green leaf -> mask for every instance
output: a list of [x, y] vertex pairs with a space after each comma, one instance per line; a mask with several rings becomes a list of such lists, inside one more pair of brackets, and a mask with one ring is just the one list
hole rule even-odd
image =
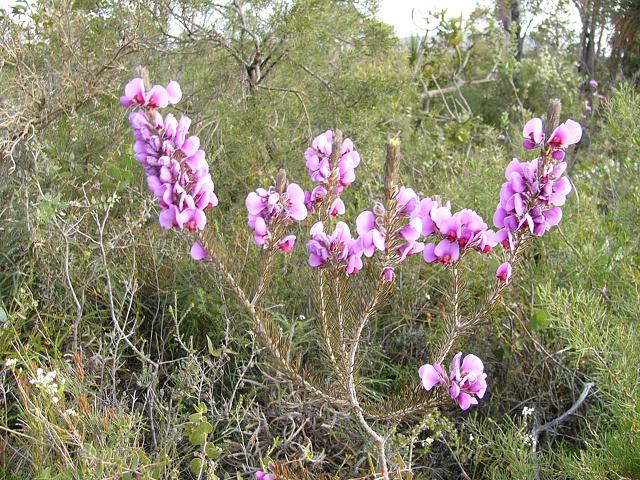
[[530, 324], [532, 329], [537, 330], [541, 330], [549, 327], [551, 316], [550, 313], [544, 310], [535, 310], [530, 320]]
[[210, 443], [205, 446], [205, 454], [208, 458], [212, 460], [216, 460], [219, 459], [223, 452], [222, 448], [212, 443]]
[[201, 446], [205, 444], [207, 436], [207, 433], [203, 432], [199, 430], [195, 430], [190, 434], [189, 439], [193, 446]]
[[222, 353], [222, 349], [214, 347], [213, 343], [209, 337], [210, 336], [206, 336], [208, 349], [210, 355], [214, 357], [219, 358], [220, 357]]
[[190, 468], [191, 472], [195, 475], [198, 475], [201, 471], [203, 467], [203, 463], [201, 459], [199, 458], [194, 458], [190, 463]]

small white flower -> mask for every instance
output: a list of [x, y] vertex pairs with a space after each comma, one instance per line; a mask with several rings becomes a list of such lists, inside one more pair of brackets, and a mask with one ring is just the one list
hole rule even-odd
[[5, 367], [6, 367], [10, 368], [15, 366], [17, 363], [17, 359], [13, 358], [7, 358], [5, 362]]
[[66, 415], [70, 417], [74, 417], [78, 415], [77, 414], [74, 409], [67, 409], [65, 412]]
[[300, 316], [299, 314], [299, 320], [302, 321], [306, 320], [306, 316], [301, 314]]
[[534, 413], [535, 409], [533, 407], [529, 407], [525, 406], [522, 411], [522, 415], [525, 419], [526, 418]]
[[52, 399], [51, 399], [54, 404], [57, 404], [59, 402], [59, 398], [57, 396], [53, 396]]
[[471, 433], [469, 436], [469, 441], [474, 441], [475, 439], [475, 438]]

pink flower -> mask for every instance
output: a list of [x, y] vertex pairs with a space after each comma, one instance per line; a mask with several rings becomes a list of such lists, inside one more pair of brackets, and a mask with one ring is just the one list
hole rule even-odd
[[311, 267], [320, 268], [324, 268], [330, 263], [344, 270], [348, 275], [356, 275], [362, 268], [362, 251], [359, 247], [358, 242], [352, 238], [349, 228], [345, 222], [338, 222], [333, 233], [329, 236], [324, 230], [324, 226], [323, 222], [318, 222], [312, 226], [310, 233], [312, 238], [307, 242], [307, 248], [309, 252], [309, 257], [308, 262]]
[[341, 198], [336, 198], [332, 203], [329, 213], [332, 216], [336, 216], [341, 215], [345, 213], [345, 205]]
[[195, 242], [192, 246], [190, 252], [191, 256], [194, 260], [199, 261], [206, 259], [208, 255], [203, 245], [199, 242]]
[[594, 89], [596, 89], [598, 86], [599, 85], [597, 80], [593, 79], [592, 78], [589, 82], [590, 87]]
[[582, 128], [578, 122], [569, 119], [558, 126], [551, 134], [548, 143], [553, 149], [552, 155], [555, 160], [563, 160], [564, 156], [565, 156], [564, 151], [568, 146], [578, 143], [581, 139], [582, 135]]
[[386, 282], [392, 282], [395, 278], [395, 272], [393, 268], [389, 267], [385, 267], [382, 272], [382, 275]]
[[413, 189], [402, 186], [399, 191], [396, 200], [397, 204], [401, 207], [399, 213], [400, 217], [410, 217], [419, 205], [420, 200], [416, 193], [415, 193]]
[[146, 92], [142, 78], [135, 78], [125, 86], [125, 95], [120, 99], [123, 105], [129, 107], [144, 107], [130, 113], [129, 118], [135, 139], [133, 150], [136, 158], [142, 165], [147, 175], [147, 184], [158, 200], [162, 210], [159, 216], [159, 222], [163, 228], [186, 228], [192, 231], [205, 229], [206, 223], [205, 209], [217, 206], [218, 199], [214, 192], [214, 186], [205, 157], [205, 152], [199, 149], [200, 142], [197, 136], [187, 136], [191, 120], [184, 115], [178, 122], [172, 114], [167, 114], [164, 118], [158, 110], [181, 100], [182, 94], [179, 84], [172, 80], [166, 88], [156, 85]]
[[372, 257], [376, 249], [383, 251], [385, 247], [385, 235], [376, 228], [376, 216], [370, 211], [364, 211], [357, 217], [356, 222], [357, 232], [359, 236], [359, 247], [366, 257]]
[[276, 480], [276, 478], [274, 475], [260, 470], [255, 473], [255, 479], [258, 480]]
[[352, 140], [348, 138], [343, 140], [341, 147], [341, 151], [336, 165], [331, 165], [331, 154], [332, 154], [334, 134], [332, 130], [328, 130], [315, 138], [312, 143], [312, 147], [305, 152], [306, 166], [313, 181], [322, 184], [327, 184], [333, 171], [337, 173], [339, 184], [335, 193], [340, 193], [343, 187], [349, 186], [355, 179], [355, 169], [360, 163], [360, 158], [359, 154], [355, 149]]
[[277, 247], [286, 253], [292, 252], [291, 251], [295, 243], [296, 237], [295, 235], [287, 235], [277, 243]]
[[542, 144], [544, 140], [544, 136], [543, 123], [540, 118], [533, 118], [526, 123], [523, 129], [523, 135], [525, 139], [523, 143], [524, 148], [529, 150], [533, 149]]
[[512, 272], [512, 267], [510, 263], [508, 262], [503, 262], [498, 268], [496, 273], [496, 277], [503, 283], [507, 283], [510, 280]]
[[466, 355], [460, 365], [460, 360], [463, 354], [459, 351], [454, 357], [451, 364], [449, 393], [452, 399], [456, 401], [462, 410], [467, 410], [469, 407], [478, 403], [478, 399], [482, 399], [487, 389], [486, 377], [482, 361], [476, 356], [472, 354]]
[[175, 81], [171, 81], [166, 88], [159, 85], [155, 85], [147, 92], [145, 89], [143, 78], [133, 78], [125, 87], [125, 95], [120, 98], [120, 102], [124, 107], [141, 106], [146, 106], [151, 109], [164, 108], [170, 103], [175, 104], [181, 100], [182, 94], [179, 84]]
[[[282, 196], [272, 186], [268, 189], [260, 188], [248, 194], [245, 200], [245, 204], [248, 214], [248, 226], [254, 230], [254, 244], [267, 248], [272, 236], [268, 226], [276, 219], [280, 217], [290, 221], [302, 221], [307, 217], [306, 194], [296, 183], [290, 183]], [[277, 247], [288, 253], [291, 249], [296, 236], [290, 235], [278, 242]]]
[[288, 185], [286, 192], [287, 196], [287, 200], [284, 208], [291, 219], [295, 221], [303, 221], [307, 216], [307, 209], [305, 205], [305, 197], [304, 192], [301, 187], [294, 183]]
[[418, 372], [423, 384], [424, 388], [429, 391], [436, 386], [440, 386], [447, 387], [451, 398], [465, 411], [471, 406], [477, 404], [479, 399], [483, 398], [487, 388], [486, 377], [482, 361], [476, 356], [471, 354], [465, 356], [464, 360], [460, 363], [462, 353], [458, 352], [453, 359], [451, 365], [449, 379], [444, 369], [440, 364], [426, 364], [420, 367]]
[[443, 368], [440, 364], [425, 364], [419, 368], [418, 372], [423, 384], [423, 387], [429, 392], [434, 386], [439, 385], [447, 385], [448, 381], [446, 373]]
[[453, 242], [445, 238], [436, 245], [432, 243], [428, 243], [424, 246], [423, 255], [424, 260], [428, 263], [438, 262], [446, 265], [450, 265], [457, 261], [460, 257], [460, 249], [457, 242]]

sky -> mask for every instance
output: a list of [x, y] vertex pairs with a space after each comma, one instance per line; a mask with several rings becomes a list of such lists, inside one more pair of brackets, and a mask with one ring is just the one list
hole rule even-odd
[[476, 5], [476, 0], [382, 0], [378, 16], [381, 21], [393, 25], [399, 38], [404, 38], [424, 31], [419, 27], [424, 26], [423, 18], [428, 11], [435, 11], [447, 8], [447, 14], [453, 17], [459, 17], [461, 13], [465, 18], [473, 11]]
[[[378, 17], [381, 21], [390, 24], [395, 27], [396, 35], [400, 38], [405, 38], [415, 34], [419, 34], [424, 33], [424, 17], [427, 12], [445, 9], [450, 17], [460, 17], [461, 13], [466, 18], [473, 11], [477, 4], [477, 0], [380, 0], [380, 6]], [[16, 3], [16, 0], [0, 0], [0, 8], [4, 9]], [[578, 30], [580, 23], [576, 13], [573, 18], [566, 19]], [[34, 0], [26, 0], [30, 3]]]

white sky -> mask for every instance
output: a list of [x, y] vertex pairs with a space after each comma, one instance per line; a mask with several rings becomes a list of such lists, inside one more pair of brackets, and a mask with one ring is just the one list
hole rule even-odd
[[476, 0], [381, 0], [381, 4], [378, 17], [381, 21], [393, 25], [399, 38], [409, 37], [413, 34], [422, 32], [421, 27], [425, 27], [424, 17], [427, 12], [446, 9], [449, 16], [454, 17], [458, 17], [462, 14], [465, 18], [473, 11], [476, 5]]
[[[378, 15], [379, 20], [394, 26], [398, 38], [405, 38], [415, 34], [423, 34], [425, 25], [424, 18], [426, 13], [430, 11], [438, 11], [446, 8], [449, 17], [458, 17], [462, 15], [465, 19], [474, 9], [479, 1], [475, 0], [380, 0], [380, 9]], [[0, 0], [0, 8], [5, 9], [16, 3], [16, 0]], [[575, 16], [566, 20], [578, 30], [580, 22], [576, 12]], [[27, 0], [30, 5], [34, 0]]]

